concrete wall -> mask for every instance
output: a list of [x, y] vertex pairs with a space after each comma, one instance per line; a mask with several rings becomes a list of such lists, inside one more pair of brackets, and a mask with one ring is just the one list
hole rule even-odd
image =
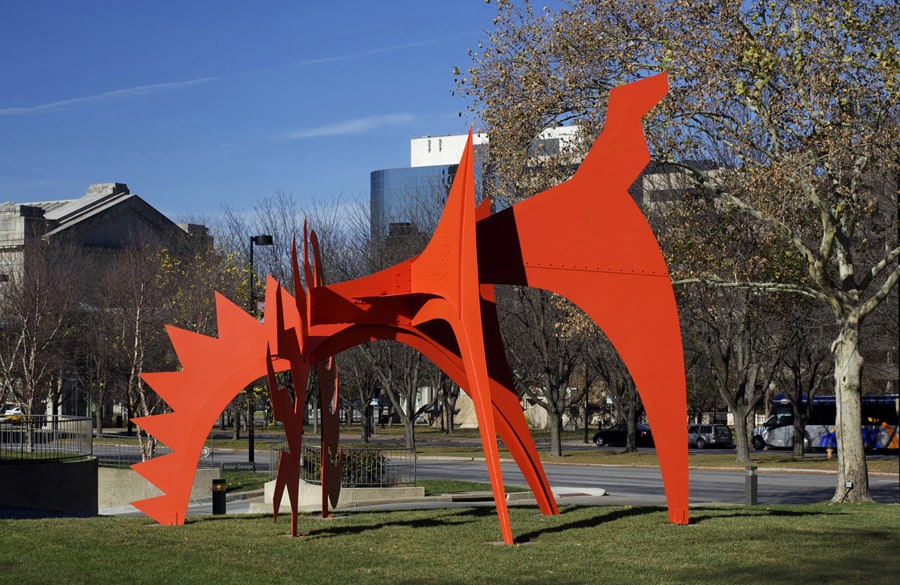
[[[97, 507], [101, 509], [129, 504], [132, 502], [162, 495], [162, 492], [133, 470], [129, 468], [112, 468], [100, 467], [98, 475], [98, 481], [96, 493]], [[190, 500], [198, 500], [212, 497], [212, 480], [221, 478], [221, 471], [217, 468], [198, 468], [195, 473], [195, 477], [190, 496]]]
[[98, 466], [95, 457], [72, 461], [17, 464], [2, 464], [3, 479], [0, 483], [0, 506], [20, 509], [56, 512], [65, 515], [89, 516], [98, 514], [97, 492], [98, 488]]
[[[342, 487], [340, 494], [337, 507], [344, 508], [392, 502], [417, 501], [423, 499], [425, 492], [424, 487], [408, 487], [358, 488]], [[298, 509], [303, 512], [320, 511], [322, 504], [322, 489], [320, 485], [310, 484], [300, 480], [298, 499]], [[265, 483], [264, 490], [264, 507], [259, 511], [266, 512], [271, 512], [274, 499], [275, 480]], [[290, 505], [286, 489], [282, 496], [279, 508], [281, 512], [290, 511]]]

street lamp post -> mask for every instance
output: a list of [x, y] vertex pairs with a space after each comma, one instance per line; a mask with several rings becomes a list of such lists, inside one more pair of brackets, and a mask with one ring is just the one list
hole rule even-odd
[[[250, 248], [249, 252], [250, 266], [250, 279], [249, 312], [252, 316], [256, 317], [255, 273], [254, 268], [254, 246], [269, 246], [273, 245], [273, 236], [265, 234], [250, 237]], [[251, 385], [248, 394], [248, 462], [254, 463], [255, 438], [254, 421], [255, 402]]]
[[589, 388], [585, 388], [584, 405], [584, 443], [588, 444], [589, 442]]

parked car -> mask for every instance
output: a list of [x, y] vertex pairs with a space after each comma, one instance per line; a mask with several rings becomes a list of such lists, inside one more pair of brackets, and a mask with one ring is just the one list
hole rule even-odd
[[707, 447], [717, 447], [730, 448], [734, 446], [734, 441], [732, 431], [727, 425], [719, 424], [692, 424], [688, 426], [688, 445], [699, 449], [703, 449]]
[[[627, 439], [627, 423], [619, 423], [609, 428], [600, 430], [593, 437], [593, 442], [598, 446], [625, 446]], [[649, 426], [642, 424], [637, 424], [635, 432], [636, 446], [643, 447], [653, 447], [654, 445], [652, 434]]]
[[3, 417], [6, 421], [13, 422], [18, 422], [22, 420], [23, 415], [22, 411], [20, 407], [13, 407], [5, 410]]

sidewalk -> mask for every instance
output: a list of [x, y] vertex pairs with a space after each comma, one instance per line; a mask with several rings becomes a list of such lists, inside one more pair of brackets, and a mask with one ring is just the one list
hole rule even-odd
[[[487, 491], [457, 493], [434, 496], [426, 496], [412, 501], [408, 500], [393, 502], [384, 501], [379, 503], [335, 508], [335, 512], [344, 512], [378, 510], [403, 510], [460, 507], [494, 507], [492, 492]], [[567, 487], [553, 491], [558, 505], [665, 506], [665, 497], [659, 496], [609, 495], [603, 488], [583, 488]], [[226, 515], [272, 514], [272, 503], [265, 503], [262, 490], [231, 494], [226, 497]], [[145, 515], [130, 504], [99, 510], [100, 516], [140, 517]], [[188, 516], [212, 515], [212, 499], [206, 499], [190, 502], [187, 511]], [[537, 506], [531, 492], [514, 492], [507, 495], [508, 506]], [[1, 509], [0, 517], [4, 517]], [[300, 513], [316, 513], [306, 511]]]

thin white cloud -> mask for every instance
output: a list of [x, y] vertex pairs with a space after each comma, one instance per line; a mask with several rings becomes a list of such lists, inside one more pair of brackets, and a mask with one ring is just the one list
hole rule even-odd
[[380, 127], [408, 123], [415, 118], [409, 113], [399, 113], [371, 117], [350, 119], [323, 126], [295, 130], [284, 135], [285, 140], [296, 140], [331, 136], [361, 134]]
[[154, 84], [129, 88], [114, 90], [94, 95], [29, 106], [0, 108], [0, 116], [8, 116], [28, 114], [44, 111], [64, 108], [69, 106], [117, 98], [143, 95], [163, 91], [204, 84], [219, 79], [215, 77], [204, 77], [185, 81]]
[[351, 60], [386, 53], [415, 49], [444, 43], [457, 40], [471, 37], [471, 34], [461, 34], [457, 35], [435, 39], [430, 39], [414, 42], [373, 48], [359, 52], [315, 58], [291, 63], [284, 65], [286, 66], [309, 65]]
[[[124, 97], [136, 96], [208, 83], [220, 79], [220, 77], [202, 77], [191, 80], [154, 84], [129, 88], [114, 90], [93, 95], [28, 106], [6, 107], [0, 107], [0, 116], [6, 116], [25, 115], [45, 111], [54, 110], [76, 105]], [[289, 67], [302, 66], [353, 60], [378, 54], [409, 50], [456, 40], [470, 36], [466, 34], [461, 34], [438, 39], [430, 39], [422, 41], [374, 48], [359, 52], [340, 55], [327, 56], [277, 65], [236, 73], [228, 77], [249, 75], [267, 70]], [[337, 133], [353, 133], [352, 130]], [[302, 138], [307, 136], [297, 136]]]

